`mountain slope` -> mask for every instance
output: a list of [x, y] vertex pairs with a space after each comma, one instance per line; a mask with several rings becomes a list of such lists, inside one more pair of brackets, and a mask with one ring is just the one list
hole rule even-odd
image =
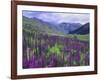
[[66, 23], [64, 22], [59, 24], [46, 22], [40, 19], [36, 18], [30, 18], [23, 16], [23, 29], [31, 31], [35, 31], [42, 32], [47, 34], [60, 35], [65, 35], [70, 33], [71, 34], [85, 34], [89, 33], [89, 23], [86, 24], [82, 26], [80, 23]]
[[50, 24], [43, 21], [39, 19], [35, 18], [28, 18], [24, 16], [23, 17], [23, 28], [28, 30], [41, 32], [46, 33], [52, 34], [50, 33], [55, 34], [64, 34], [62, 33], [61, 32], [56, 30], [55, 28], [54, 30], [55, 26], [51, 25]]
[[65, 34], [70, 32], [71, 31], [75, 30], [81, 27], [82, 25], [79, 23], [68, 23], [64, 22], [60, 24], [59, 25], [60, 30], [64, 32]]
[[89, 34], [89, 31], [90, 23], [87, 23], [85, 24], [76, 30], [70, 32], [70, 34]]

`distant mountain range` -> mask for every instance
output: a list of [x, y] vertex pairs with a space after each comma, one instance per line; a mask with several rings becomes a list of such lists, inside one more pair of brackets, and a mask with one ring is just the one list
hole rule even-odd
[[59, 26], [58, 26], [62, 32], [66, 33], [65, 34], [75, 30], [81, 27], [82, 25], [79, 23], [68, 23], [62, 22], [64, 23], [59, 24]]
[[90, 25], [91, 24], [87, 23], [83, 25], [79, 28], [73, 31], [69, 32], [71, 34], [89, 34], [89, 27]]
[[37, 31], [42, 32], [53, 34], [65, 35], [68, 34], [88, 34], [89, 32], [89, 23], [87, 23], [84, 25], [83, 25], [79, 23], [67, 23], [65, 22], [58, 24], [46, 22], [37, 18], [30, 18], [23, 16], [23, 28], [28, 30], [32, 30], [33, 32], [33, 30]]

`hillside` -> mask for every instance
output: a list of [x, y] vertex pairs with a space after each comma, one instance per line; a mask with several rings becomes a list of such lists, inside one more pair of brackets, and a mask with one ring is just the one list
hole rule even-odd
[[86, 25], [82, 25], [79, 23], [71, 23], [63, 22], [59, 24], [52, 23], [46, 22], [37, 18], [33, 17], [35, 18], [30, 18], [23, 16], [23, 29], [25, 29], [31, 31], [36, 31], [46, 33], [46, 34], [59, 35], [74, 34], [88, 34], [89, 32], [89, 23], [85, 24]]
[[89, 29], [90, 23], [87, 23], [85, 24], [76, 30], [75, 30], [69, 33], [72, 34], [83, 34], [81, 35], [85, 34], [89, 34]]
[[55, 29], [54, 30], [55, 26], [45, 22], [39, 19], [35, 18], [28, 18], [24, 16], [23, 17], [23, 29], [27, 29], [28, 30], [41, 32], [51, 34], [51, 33], [54, 34], [63, 34], [63, 33]]

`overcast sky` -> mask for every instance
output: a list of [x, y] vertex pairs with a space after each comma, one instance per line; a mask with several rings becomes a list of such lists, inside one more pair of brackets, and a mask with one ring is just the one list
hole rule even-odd
[[57, 24], [64, 22], [68, 23], [66, 22], [73, 23], [79, 23], [84, 24], [88, 22], [90, 22], [90, 17], [89, 19], [90, 15], [91, 14], [85, 13], [80, 13], [82, 14], [78, 13], [74, 13], [60, 12], [41, 12], [37, 11], [39, 12], [35, 11], [26, 11], [24, 10], [22, 15], [30, 18], [34, 18], [34, 17], [42, 20], [48, 22], [59, 23]]

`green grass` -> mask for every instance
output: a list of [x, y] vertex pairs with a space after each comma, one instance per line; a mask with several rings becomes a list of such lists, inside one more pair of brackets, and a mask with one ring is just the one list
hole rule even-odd
[[66, 37], [71, 38], [76, 38], [82, 41], [89, 41], [89, 34], [84, 35], [76, 34], [67, 34]]

